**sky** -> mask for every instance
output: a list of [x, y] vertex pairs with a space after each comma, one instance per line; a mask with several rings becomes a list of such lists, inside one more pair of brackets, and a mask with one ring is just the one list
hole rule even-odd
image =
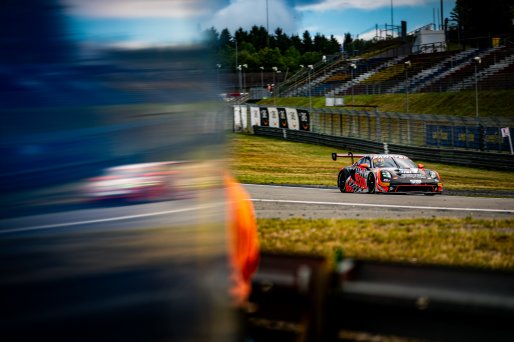
[[[341, 44], [345, 33], [350, 33], [353, 38], [371, 39], [387, 25], [399, 25], [402, 20], [407, 22], [407, 31], [409, 32], [431, 23], [440, 24], [440, 8], [441, 0], [87, 0], [61, 0], [65, 3], [73, 34], [82, 41], [131, 47], [160, 46], [179, 44], [198, 41], [202, 31], [214, 26], [218, 32], [227, 27], [232, 34], [240, 27], [249, 31], [253, 25], [263, 26], [273, 33], [278, 26], [288, 35], [297, 34], [301, 37], [304, 31], [309, 31], [313, 37], [317, 32], [329, 38], [332, 34]], [[455, 4], [455, 0], [442, 0], [444, 17], [448, 17]]]

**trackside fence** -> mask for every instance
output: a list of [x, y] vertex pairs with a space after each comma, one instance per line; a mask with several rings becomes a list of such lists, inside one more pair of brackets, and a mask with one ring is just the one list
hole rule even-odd
[[514, 119], [501, 117], [493, 118], [482, 118], [419, 114], [389, 113], [375, 111], [339, 109], [335, 108], [319, 109], [297, 108], [295, 111], [309, 114], [309, 129], [293, 129], [289, 126], [283, 129], [281, 125], [264, 124], [263, 120], [256, 120], [251, 117], [263, 112], [271, 117], [275, 111], [280, 115], [281, 109], [289, 114], [290, 108], [261, 107], [249, 106], [244, 111], [248, 117], [246, 120], [254, 134], [269, 136], [300, 142], [319, 144], [352, 151], [375, 153], [382, 153], [386, 145], [390, 153], [406, 154], [415, 159], [428, 161], [487, 168], [493, 166], [497, 169], [512, 169], [514, 165], [514, 156], [510, 154], [509, 138], [502, 137], [501, 128], [514, 126]]

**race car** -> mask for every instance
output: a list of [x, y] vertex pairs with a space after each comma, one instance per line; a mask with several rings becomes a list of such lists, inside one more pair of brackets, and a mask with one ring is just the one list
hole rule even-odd
[[[381, 154], [353, 155], [350, 151], [347, 155], [335, 153], [332, 153], [332, 158], [335, 162], [337, 158], [346, 157], [351, 157], [353, 165], [342, 168], [339, 173], [337, 184], [340, 191], [345, 192], [389, 193], [422, 193], [426, 195], [442, 194], [443, 186], [439, 173], [433, 170], [425, 169], [423, 164], [416, 164], [410, 159], [404, 155], [390, 154]], [[354, 158], [359, 158], [357, 162], [353, 162]]]
[[122, 200], [130, 202], [135, 201], [153, 201], [173, 198], [177, 193], [178, 189], [177, 185], [177, 181], [180, 175], [177, 169], [179, 163], [171, 162], [153, 162], [118, 166], [105, 169], [103, 175], [96, 177], [87, 179], [85, 184], [82, 189], [83, 197], [86, 201], [91, 201]]

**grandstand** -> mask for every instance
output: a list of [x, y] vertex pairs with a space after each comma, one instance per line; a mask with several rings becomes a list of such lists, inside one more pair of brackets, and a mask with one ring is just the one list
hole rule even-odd
[[289, 80], [282, 85], [281, 96], [289, 97], [310, 95], [315, 96], [341, 96], [351, 94], [382, 94], [435, 92], [455, 92], [475, 89], [475, 82], [481, 90], [495, 90], [514, 89], [514, 46], [510, 44], [483, 49], [473, 48], [462, 50], [427, 52], [427, 49], [417, 49], [418, 53], [408, 53], [383, 58], [384, 52], [378, 56], [359, 57], [348, 59], [343, 57], [333, 58], [331, 63], [317, 63], [312, 71], [305, 70], [293, 80]]

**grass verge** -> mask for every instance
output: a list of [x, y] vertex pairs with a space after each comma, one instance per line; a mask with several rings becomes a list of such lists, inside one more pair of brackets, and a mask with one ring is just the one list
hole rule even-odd
[[273, 219], [258, 219], [259, 233], [262, 249], [269, 252], [284, 253], [297, 253], [327, 256], [329, 260], [335, 260], [335, 250], [342, 249], [346, 257], [373, 260], [403, 262], [421, 264], [433, 264], [453, 266], [469, 266], [490, 269], [503, 269], [514, 270], [514, 220], [481, 220], [469, 218], [461, 219], [442, 218], [432, 219], [404, 219], [400, 220], [388, 219], [363, 220], [351, 219], [327, 219], [311, 220], [295, 218], [285, 220]]
[[[233, 134], [231, 142], [231, 162], [234, 174], [242, 183], [265, 184], [288, 184], [336, 186], [338, 172], [341, 167], [351, 164], [349, 160], [335, 162], [331, 160], [331, 153], [336, 151], [343, 154], [345, 151], [323, 146], [292, 142], [271, 138], [240, 134]], [[440, 173], [445, 189], [450, 190], [514, 190], [514, 171], [499, 171], [491, 169], [479, 169], [414, 160], [418, 163], [423, 163], [428, 168], [436, 170]]]
[[[438, 218], [397, 220], [387, 219], [362, 220], [342, 219], [307, 220], [291, 218], [286, 220], [272, 219], [258, 219], [259, 232], [262, 250], [272, 252], [323, 255], [333, 261], [335, 251], [342, 247], [346, 256], [363, 259], [458, 266], [470, 266], [493, 269], [505, 269], [514, 270], [514, 220], [491, 220]], [[330, 160], [330, 154], [335, 149], [322, 146], [289, 142], [276, 139], [248, 135], [234, 134], [231, 141], [232, 147], [231, 163], [234, 173], [241, 182], [259, 184], [298, 184], [335, 186], [339, 168], [344, 164]], [[417, 161], [440, 172], [446, 189], [481, 190], [514, 190], [514, 172], [505, 172], [477, 169]]]

